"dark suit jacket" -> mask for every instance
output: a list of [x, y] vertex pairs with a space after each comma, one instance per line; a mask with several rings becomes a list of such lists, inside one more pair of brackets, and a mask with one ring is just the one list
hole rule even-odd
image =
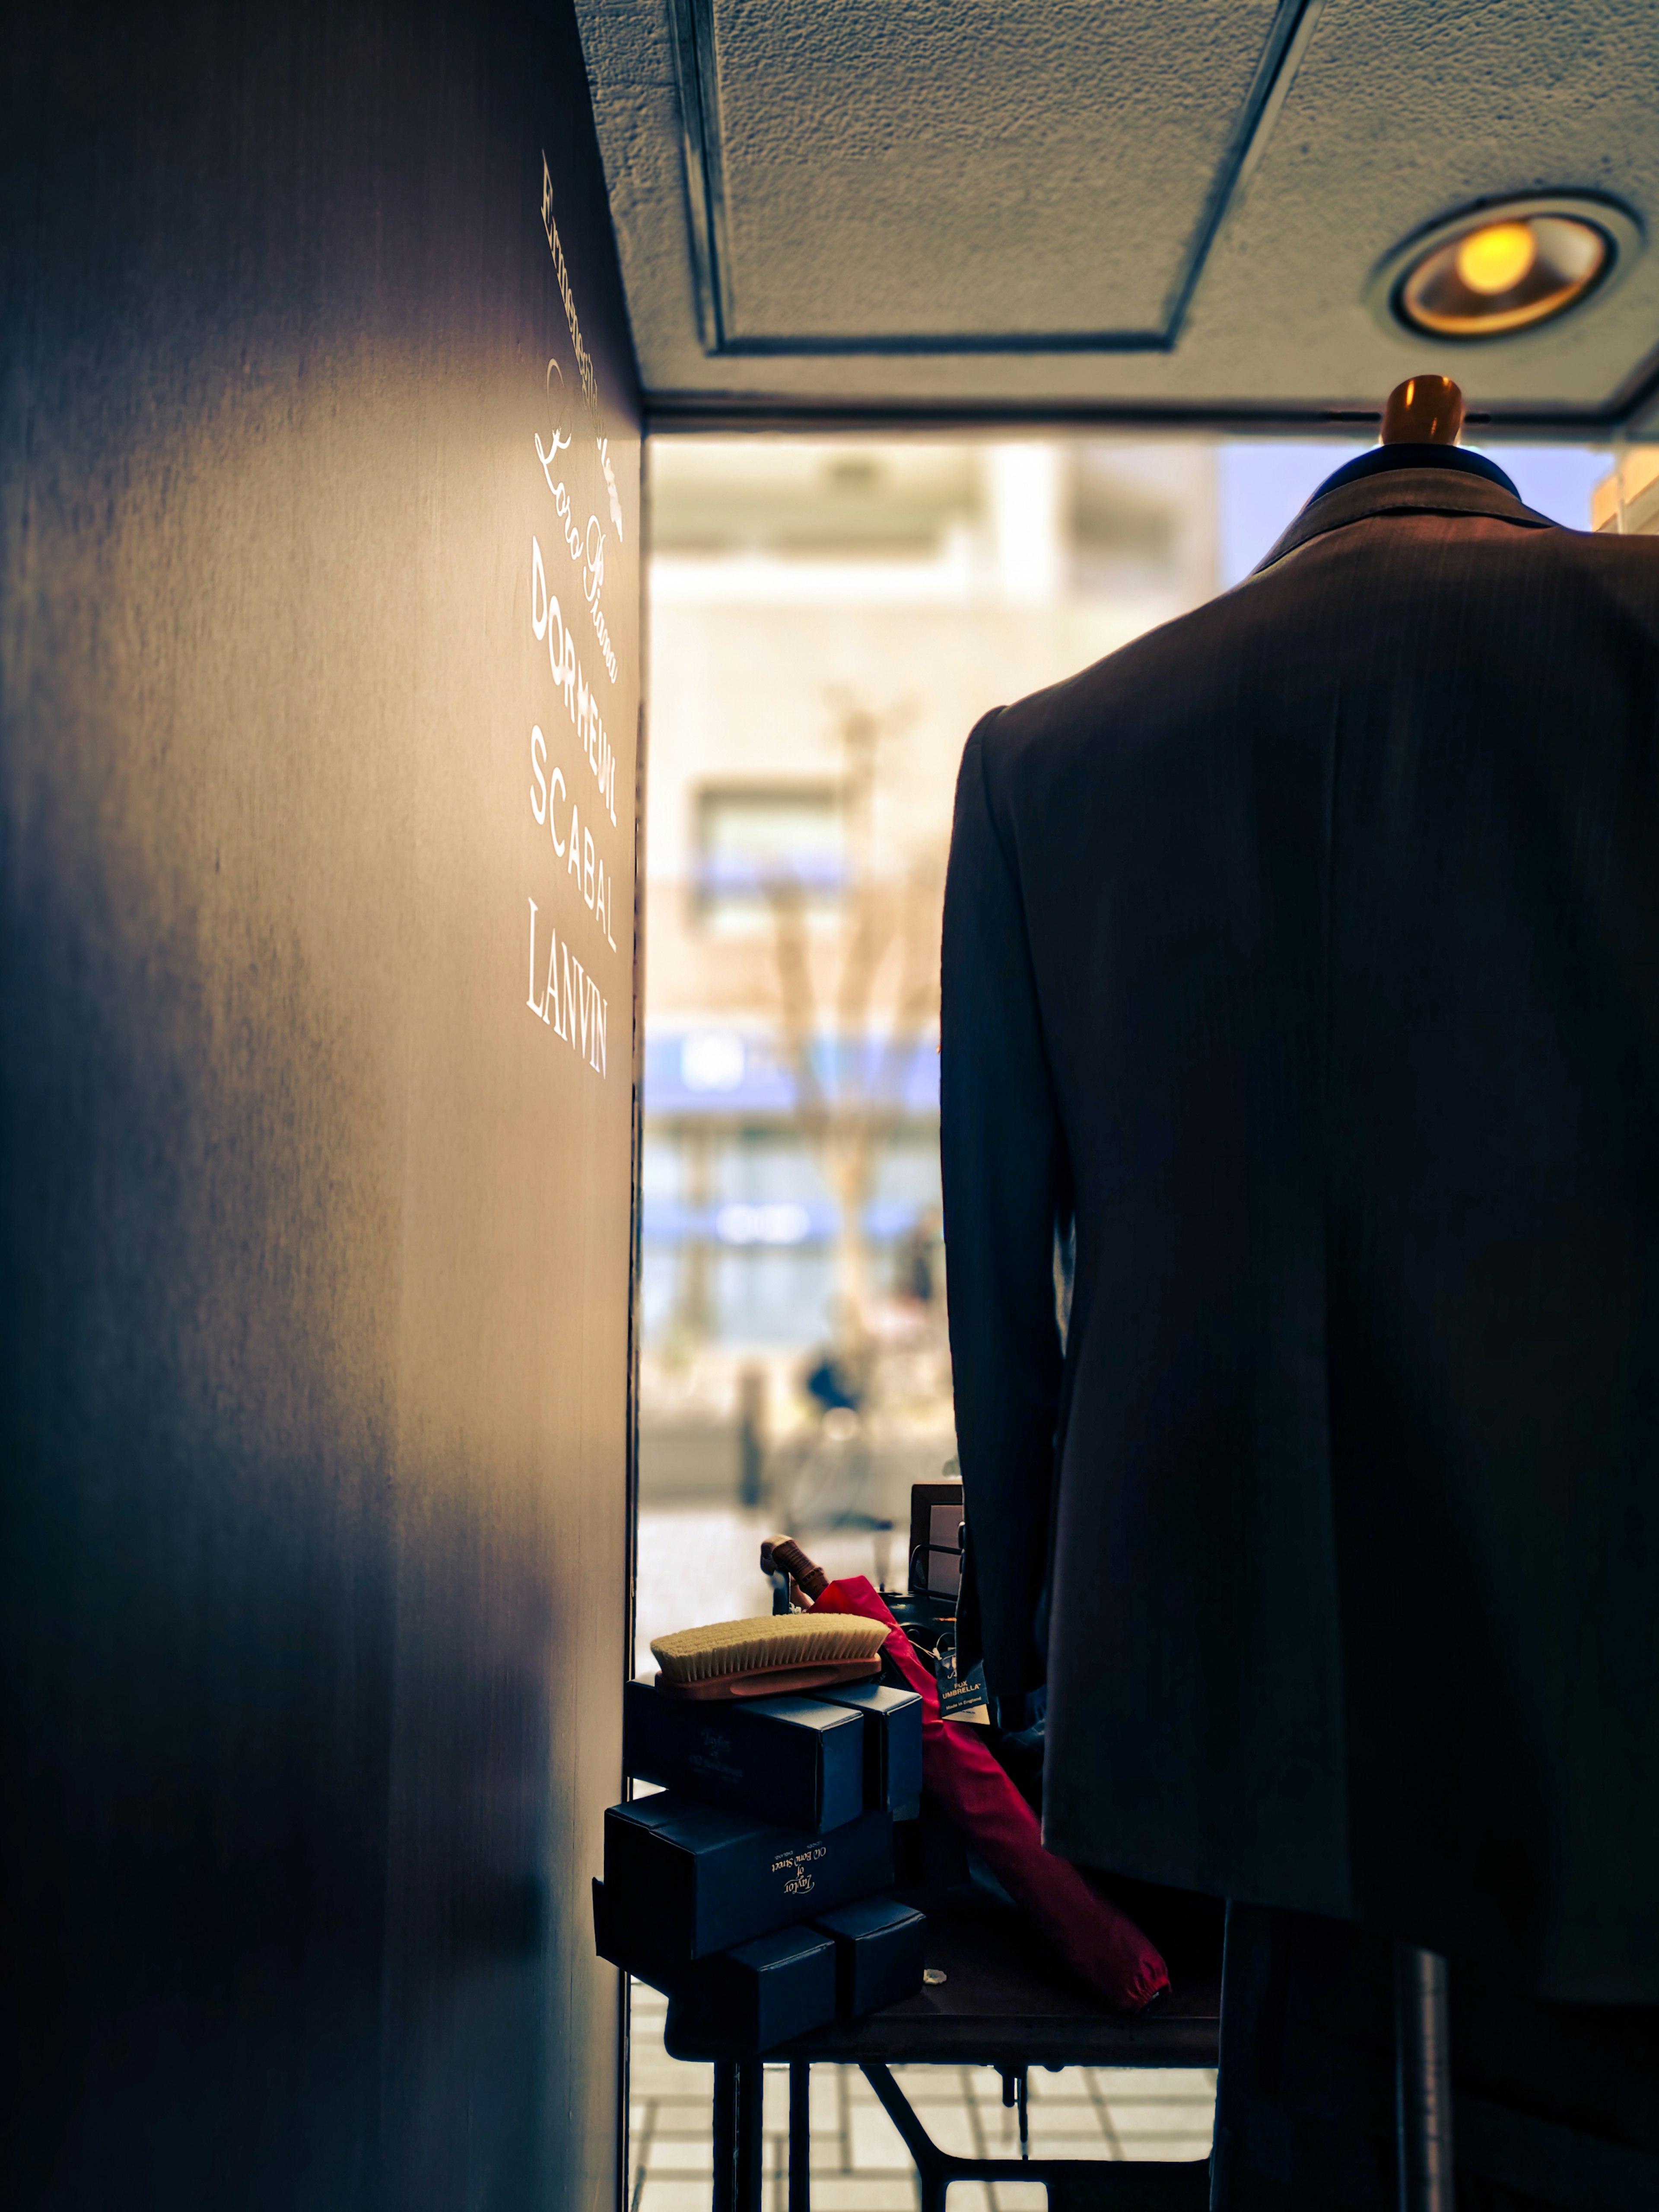
[[[1659, 542], [1562, 531], [1479, 477], [1406, 468], [1316, 496], [1255, 577], [1065, 684], [983, 720], [967, 744], [957, 792], [943, 939], [942, 1133], [951, 1332], [970, 1554], [963, 1635], [1002, 1696], [1048, 1681], [1048, 1840], [1078, 1861], [1250, 1900], [1355, 1918], [1564, 1999], [1659, 2001]], [[1075, 1282], [1064, 1358], [1055, 1323], [1055, 1226], [1075, 1224]]]

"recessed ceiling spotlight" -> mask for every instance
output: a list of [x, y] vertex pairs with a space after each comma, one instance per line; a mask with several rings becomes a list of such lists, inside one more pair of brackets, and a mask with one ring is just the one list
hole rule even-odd
[[1398, 247], [1377, 270], [1370, 289], [1374, 305], [1388, 319], [1413, 333], [1461, 343], [1510, 336], [1547, 324], [1607, 288], [1627, 266], [1643, 244], [1640, 227], [1618, 204], [1581, 195], [1548, 195], [1480, 205], [1433, 226]]

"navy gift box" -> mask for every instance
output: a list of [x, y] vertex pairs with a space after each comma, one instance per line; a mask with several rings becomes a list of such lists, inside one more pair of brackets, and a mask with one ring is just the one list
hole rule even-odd
[[[661, 1988], [675, 2007], [675, 2032], [699, 2043], [728, 2045], [739, 2053], [758, 2053], [828, 2024], [836, 2014], [838, 1998], [838, 1947], [831, 1936], [809, 1927], [793, 1927], [769, 1935], [670, 1973], [650, 1971], [640, 1976]], [[628, 1971], [632, 1962], [619, 1954], [604, 1883], [592, 1883], [596, 1945], [600, 1955]]]
[[817, 1837], [708, 1806], [676, 1792], [665, 1792], [610, 1808], [605, 1815], [605, 1886], [617, 1954], [635, 1972], [671, 1971], [892, 1884], [892, 1820], [886, 1812], [871, 1812]]
[[701, 2043], [732, 2045], [744, 2052], [762, 2052], [827, 2024], [836, 2016], [839, 1953], [832, 1939], [808, 1926], [778, 1931], [692, 1966], [682, 1984], [669, 1993], [676, 2011], [675, 2033]]
[[926, 1916], [885, 1897], [871, 1897], [814, 1917], [814, 1925], [835, 1940], [836, 1967], [836, 2013], [848, 2021], [882, 2009], [915, 1993], [922, 1986], [927, 1933]]
[[892, 1812], [919, 1797], [922, 1790], [922, 1701], [916, 1692], [870, 1682], [814, 1692], [811, 1695], [823, 1702], [858, 1710], [865, 1717], [865, 1803]]
[[692, 1700], [665, 1698], [648, 1678], [628, 1682], [624, 1694], [624, 1771], [632, 1776], [777, 1825], [817, 1832], [847, 1824], [864, 1810], [864, 1725], [854, 1712], [801, 1696], [746, 1700]]

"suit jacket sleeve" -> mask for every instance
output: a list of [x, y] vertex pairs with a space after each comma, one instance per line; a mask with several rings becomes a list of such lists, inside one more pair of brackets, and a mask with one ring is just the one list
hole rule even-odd
[[1052, 1091], [1018, 878], [991, 807], [983, 750], [991, 715], [969, 737], [959, 774], [945, 902], [941, 989], [941, 1146], [947, 1286], [957, 1442], [963, 1480], [969, 1550], [957, 1640], [963, 1666], [983, 1653], [990, 1690], [1008, 1698], [1044, 1679], [1036, 1626], [1047, 1577], [1050, 1498], [1062, 1363], [1056, 1312], [1054, 1255], [1057, 1220], [1070, 1209], [1068, 1166]]

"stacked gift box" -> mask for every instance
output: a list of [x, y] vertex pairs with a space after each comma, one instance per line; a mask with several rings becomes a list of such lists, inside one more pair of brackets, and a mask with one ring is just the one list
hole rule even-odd
[[894, 1882], [893, 1814], [921, 1794], [923, 1705], [914, 1692], [866, 1681], [796, 1695], [711, 1701], [675, 1698], [643, 1678], [625, 1686], [624, 1768], [633, 1779], [662, 1785], [659, 1791], [610, 1808], [605, 1818], [605, 1880], [594, 1884], [596, 1935], [600, 1954], [669, 1996], [689, 2039], [756, 2053], [830, 2023], [878, 2009], [913, 1993], [921, 1984], [926, 1920], [883, 1893]]

